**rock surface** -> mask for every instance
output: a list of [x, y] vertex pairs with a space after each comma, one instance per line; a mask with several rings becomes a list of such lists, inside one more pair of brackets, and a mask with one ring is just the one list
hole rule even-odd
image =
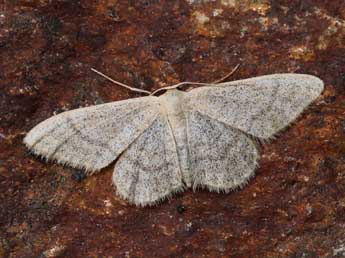
[[[226, 0], [213, 1], [199, 0], [171, 1], [152, 0], [140, 1], [42, 1], [4, 1], [0, 5], [0, 257], [237, 257], [345, 257], [345, 54], [345, 6], [343, 0], [325, 1], [296, 0], [288, 1], [248, 0], [244, 1]], [[31, 155], [22, 143], [23, 137], [34, 125], [56, 113], [84, 106], [141, 96], [114, 85], [89, 70], [92, 66], [117, 80], [145, 90], [153, 90], [182, 81], [210, 82], [222, 77], [239, 63], [242, 67], [232, 76], [231, 80], [282, 72], [312, 73], [324, 80], [326, 88], [322, 96], [289, 128], [273, 141], [261, 146], [262, 157], [254, 179], [242, 190], [228, 194], [218, 194], [200, 190], [196, 192], [187, 191], [155, 207], [139, 208], [129, 205], [117, 197], [111, 184], [112, 166], [93, 176], [86, 178], [82, 171], [45, 162]]]

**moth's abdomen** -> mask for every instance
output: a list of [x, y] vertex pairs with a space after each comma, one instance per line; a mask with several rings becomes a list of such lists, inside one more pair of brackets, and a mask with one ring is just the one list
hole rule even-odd
[[165, 114], [168, 118], [169, 123], [174, 137], [176, 148], [179, 160], [180, 169], [184, 183], [189, 187], [192, 185], [192, 179], [190, 171], [189, 156], [189, 151], [187, 141], [186, 119], [183, 107], [185, 106], [184, 102], [185, 92], [173, 89], [175, 90], [168, 90], [165, 94], [160, 97], [160, 102], [163, 107]]
[[186, 131], [187, 123], [186, 118], [184, 113], [180, 112], [182, 113], [180, 113], [176, 115], [172, 114], [168, 115], [168, 120], [170, 124], [174, 137], [176, 145], [177, 152], [179, 160], [180, 168], [182, 175], [183, 180], [185, 184], [189, 187], [192, 185], [192, 177], [190, 172], [189, 151], [187, 141], [188, 141], [187, 136], [187, 129]]

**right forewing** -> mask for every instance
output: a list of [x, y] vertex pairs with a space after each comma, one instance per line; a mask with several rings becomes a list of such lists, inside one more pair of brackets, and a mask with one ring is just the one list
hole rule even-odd
[[134, 99], [120, 101], [68, 111], [52, 117], [42, 122], [32, 129], [24, 139], [24, 143], [35, 153], [49, 159], [56, 160], [60, 163], [66, 164], [78, 168], [85, 168], [89, 173], [97, 171], [111, 163], [122, 152], [147, 128], [148, 128], [157, 116], [159, 112], [157, 108], [157, 97], [143, 97]]
[[237, 81], [223, 83], [210, 87], [201, 87], [193, 90], [188, 93], [187, 102], [187, 107], [192, 110], [205, 114], [253, 136], [265, 139], [269, 138], [288, 125], [314, 100], [319, 96], [323, 89], [323, 82], [316, 77], [310, 75], [296, 74], [274, 74]]

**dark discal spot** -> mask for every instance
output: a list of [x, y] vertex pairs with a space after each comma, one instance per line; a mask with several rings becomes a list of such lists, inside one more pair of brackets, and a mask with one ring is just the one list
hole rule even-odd
[[74, 172], [71, 176], [72, 180], [73, 180], [79, 183], [83, 181], [86, 177], [86, 175], [84, 171], [79, 171], [81, 170]]

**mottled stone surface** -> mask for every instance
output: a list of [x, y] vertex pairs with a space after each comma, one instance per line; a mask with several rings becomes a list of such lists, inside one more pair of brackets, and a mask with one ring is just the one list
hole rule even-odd
[[[0, 257], [292, 257], [345, 257], [345, 23], [345, 6], [343, 0], [321, 1], [302, 0], [286, 1], [187, 0], [183, 1], [53, 1], [2, 1], [0, 5]], [[139, 96], [106, 81], [89, 70], [93, 67], [118, 80], [142, 89], [151, 90], [184, 80], [207, 82], [220, 78], [238, 63], [242, 63], [241, 68], [231, 79], [238, 79], [279, 72], [293, 72], [313, 74], [324, 80], [326, 88], [322, 96], [288, 129], [275, 140], [262, 146], [260, 165], [255, 177], [243, 190], [227, 194], [218, 194], [200, 190], [195, 193], [188, 191], [154, 208], [137, 208], [116, 197], [111, 183], [112, 165], [95, 176], [85, 178], [81, 171], [44, 162], [30, 154], [22, 143], [23, 135], [39, 122], [58, 112], [84, 106]]]

